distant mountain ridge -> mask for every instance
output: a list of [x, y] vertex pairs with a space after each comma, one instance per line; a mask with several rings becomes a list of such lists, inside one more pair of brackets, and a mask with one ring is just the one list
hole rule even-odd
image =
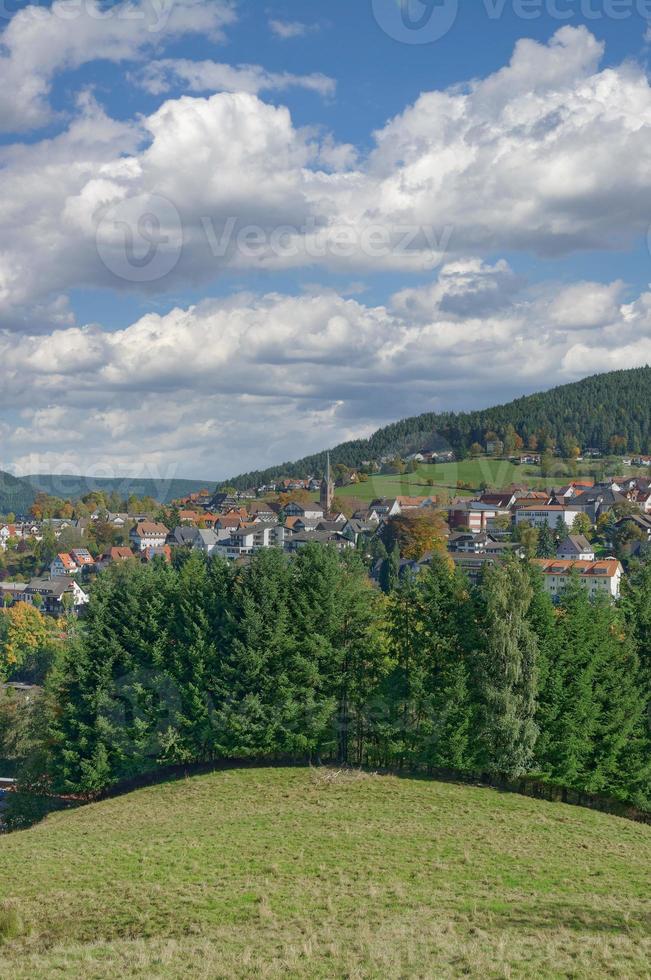
[[76, 475], [55, 475], [47, 474], [31, 475], [19, 478], [0, 470], [0, 513], [27, 514], [38, 492], [44, 492], [54, 497], [76, 500], [95, 490], [109, 492], [116, 491], [125, 499], [132, 494], [141, 497], [150, 496], [165, 505], [175, 499], [206, 488], [214, 488], [215, 481], [205, 481], [184, 479], [120, 478], [88, 477]]
[[[487, 430], [502, 435], [507, 425], [512, 425], [525, 442], [532, 433], [544, 430], [558, 443], [570, 432], [582, 447], [593, 447], [607, 452], [613, 436], [621, 436], [625, 441], [621, 451], [651, 453], [651, 366], [596, 375], [542, 392], [523, 397], [496, 407], [464, 413], [427, 413], [390, 424], [378, 430], [369, 438], [345, 442], [329, 450], [332, 464], [340, 463], [352, 468], [361, 466], [364, 461], [425, 448], [450, 449], [461, 455], [475, 442], [482, 442]], [[325, 470], [326, 450], [294, 461], [242, 474], [220, 484], [241, 489], [266, 484], [283, 477], [298, 477], [321, 473]]]

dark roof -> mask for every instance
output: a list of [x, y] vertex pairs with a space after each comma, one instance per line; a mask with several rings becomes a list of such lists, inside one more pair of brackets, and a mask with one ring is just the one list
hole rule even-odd
[[587, 552], [594, 553], [594, 548], [583, 535], [569, 535], [559, 544], [558, 549], [559, 552], [573, 551], [577, 554]]

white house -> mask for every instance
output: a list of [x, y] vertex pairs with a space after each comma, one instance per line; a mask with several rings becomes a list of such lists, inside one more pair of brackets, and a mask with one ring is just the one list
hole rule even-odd
[[567, 527], [571, 527], [577, 515], [585, 513], [583, 509], [579, 507], [556, 505], [543, 505], [535, 504], [518, 507], [515, 513], [515, 521], [518, 526], [524, 523], [528, 523], [532, 526], [538, 528], [548, 527], [554, 529], [560, 517]]
[[310, 504], [302, 505], [295, 502], [290, 502], [284, 508], [285, 515], [289, 517], [295, 516], [303, 518], [308, 521], [312, 520], [316, 521], [324, 519], [324, 513], [323, 508], [315, 504]]
[[397, 516], [401, 514], [401, 507], [399, 499], [395, 498], [378, 498], [372, 502], [370, 509], [374, 511], [379, 518], [384, 518]]
[[169, 534], [168, 528], [164, 525], [160, 523], [150, 522], [140, 522], [134, 527], [130, 533], [130, 538], [136, 550], [142, 552], [151, 547], [157, 548], [165, 545]]
[[572, 575], [576, 575], [583, 586], [588, 589], [592, 598], [603, 593], [614, 599], [619, 598], [623, 567], [614, 557], [595, 561], [580, 561], [556, 559], [534, 559], [533, 563], [542, 571], [545, 590], [553, 597], [559, 596], [568, 586]]
[[89, 597], [83, 590], [76, 581], [67, 576], [47, 580], [35, 579], [28, 584], [22, 597], [24, 601], [34, 604], [34, 596], [40, 595], [42, 602], [42, 610], [48, 614], [59, 615], [65, 610], [64, 595], [70, 594], [72, 610], [77, 611], [89, 601]]
[[557, 558], [564, 560], [595, 561], [595, 553], [593, 547], [583, 535], [570, 535], [559, 544], [556, 554]]

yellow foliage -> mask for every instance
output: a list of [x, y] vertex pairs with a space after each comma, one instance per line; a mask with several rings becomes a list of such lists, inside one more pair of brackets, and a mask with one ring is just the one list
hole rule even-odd
[[7, 638], [4, 648], [0, 653], [0, 674], [3, 666], [12, 667], [19, 665], [29, 656], [41, 650], [51, 642], [54, 637], [54, 623], [31, 604], [21, 602], [14, 605], [3, 614], [7, 617]]

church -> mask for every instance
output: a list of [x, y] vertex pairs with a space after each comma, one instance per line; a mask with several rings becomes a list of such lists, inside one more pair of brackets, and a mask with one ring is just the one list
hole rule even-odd
[[327, 456], [325, 476], [321, 483], [320, 494], [320, 503], [325, 517], [332, 513], [332, 509], [334, 497], [334, 483], [331, 476], [330, 455], [328, 452]]

